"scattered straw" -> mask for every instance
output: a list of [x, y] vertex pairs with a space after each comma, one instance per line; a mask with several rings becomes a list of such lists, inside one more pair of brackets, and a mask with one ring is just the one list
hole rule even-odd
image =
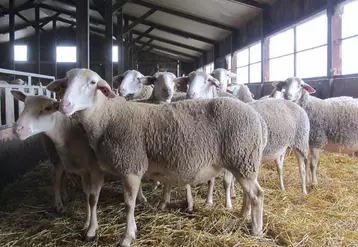
[[[223, 186], [218, 182], [215, 189], [214, 207], [205, 207], [205, 199], [207, 195], [207, 185], [203, 184], [192, 189], [195, 199], [195, 215], [186, 215], [182, 209], [176, 208], [160, 211], [157, 207], [160, 201], [162, 189], [152, 190], [153, 182], [145, 182], [143, 190], [148, 199], [149, 204], [138, 204], [136, 208], [136, 220], [139, 231], [136, 240], [132, 242], [133, 247], [154, 246], [158, 247], [169, 246], [223, 247], [264, 246], [358, 246], [358, 187], [356, 183], [358, 176], [358, 161], [347, 156], [332, 154], [324, 154], [320, 160], [319, 175], [319, 185], [314, 188], [310, 185], [308, 196], [302, 196], [297, 163], [292, 156], [287, 157], [284, 175], [286, 190], [285, 194], [280, 191], [276, 169], [273, 164], [263, 165], [260, 175], [260, 183], [265, 190], [264, 212], [265, 236], [260, 238], [250, 236], [250, 222], [237, 217], [242, 201], [241, 189], [237, 184], [237, 197], [234, 201], [234, 208], [231, 212], [225, 209]], [[93, 242], [87, 243], [82, 240], [81, 230], [85, 214], [84, 199], [79, 180], [76, 176], [71, 176], [67, 183], [68, 199], [65, 203], [67, 216], [58, 217], [51, 211], [52, 199], [52, 170], [48, 163], [44, 163], [5, 188], [0, 198], [0, 246], [6, 247], [15, 246], [116, 246], [124, 229], [125, 217], [122, 192], [120, 182], [107, 181], [101, 194], [98, 213], [99, 227], [98, 235]], [[174, 188], [172, 195], [173, 200], [185, 198], [185, 188]]]

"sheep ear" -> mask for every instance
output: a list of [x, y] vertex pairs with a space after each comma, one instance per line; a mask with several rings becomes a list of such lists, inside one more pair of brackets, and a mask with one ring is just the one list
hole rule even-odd
[[12, 93], [13, 97], [20, 101], [24, 102], [27, 96], [22, 92], [17, 90], [11, 90], [11, 95]]
[[280, 85], [284, 83], [283, 81], [274, 81], [273, 83], [272, 81], [272, 86], [276, 88], [280, 86]]
[[138, 81], [144, 85], [154, 85], [155, 81], [156, 81], [156, 77], [154, 76], [143, 76], [145, 77], [138, 78]]
[[213, 77], [209, 78], [208, 79], [208, 83], [209, 81], [210, 85], [214, 86], [219, 89], [222, 87], [221, 83], [216, 79]]
[[302, 85], [303, 89], [304, 89], [310, 94], [312, 94], [316, 92], [316, 90], [312, 87], [309, 85], [305, 83]]
[[230, 72], [230, 77], [233, 78], [237, 78], [237, 74], [232, 72]]
[[182, 92], [187, 92], [188, 82], [189, 84], [189, 77], [187, 76], [183, 76], [185, 77], [180, 77], [176, 78], [173, 80], [176, 85], [177, 89]]
[[109, 85], [105, 80], [101, 79], [102, 80], [98, 81], [97, 85], [97, 89], [101, 91], [106, 97], [110, 98], [114, 98], [116, 95], [111, 89]]
[[64, 78], [55, 80], [49, 83], [46, 87], [46, 89], [52, 92], [56, 92], [55, 93], [59, 92], [63, 89], [67, 87], [67, 79], [66, 77]]

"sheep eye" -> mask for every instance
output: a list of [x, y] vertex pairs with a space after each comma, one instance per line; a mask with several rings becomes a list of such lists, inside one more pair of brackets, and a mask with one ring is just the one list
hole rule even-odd
[[45, 111], [51, 111], [52, 109], [52, 107], [51, 106], [47, 106], [45, 109]]
[[91, 80], [93, 81], [89, 82], [93, 85], [96, 84], [96, 81]]

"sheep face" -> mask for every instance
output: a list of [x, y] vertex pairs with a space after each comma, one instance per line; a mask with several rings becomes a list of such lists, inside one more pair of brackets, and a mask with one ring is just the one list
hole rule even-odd
[[56, 92], [62, 88], [66, 85], [66, 90], [64, 94], [63, 99], [60, 104], [60, 108], [59, 109], [64, 115], [69, 116], [78, 111], [83, 110], [93, 105], [97, 97], [97, 94], [102, 92], [106, 97], [110, 98], [114, 98], [116, 95], [111, 89], [108, 83], [101, 78], [97, 73], [88, 69], [73, 69], [67, 72], [67, 77], [63, 79], [57, 80], [50, 83], [47, 87], [48, 90]]
[[295, 77], [291, 77], [283, 81], [273, 82], [272, 85], [277, 89], [274, 91], [279, 91], [282, 93], [274, 93], [274, 97], [277, 98], [283, 97], [284, 99], [293, 101], [294, 102], [295, 102], [302, 97], [301, 96], [304, 89], [305, 90], [310, 94], [315, 92], [315, 90], [309, 85], [304, 82], [301, 78]]
[[119, 75], [113, 78], [113, 85], [116, 85], [118, 88], [118, 95], [125, 97], [129, 95], [134, 95], [139, 93], [141, 89], [142, 85], [140, 81], [138, 79], [144, 76], [139, 72], [135, 70], [127, 70], [123, 75]]
[[230, 79], [232, 78], [236, 78], [237, 76], [236, 74], [231, 72], [227, 70], [222, 68], [217, 68], [219, 69], [215, 69], [211, 74], [215, 79], [219, 80], [220, 83], [223, 91], [226, 91], [227, 89], [227, 87], [230, 83]]
[[158, 101], [164, 101], [169, 103], [171, 100], [173, 96], [175, 89], [175, 85], [174, 80], [176, 77], [173, 73], [169, 72], [159, 72], [152, 76], [145, 76], [138, 79], [139, 81], [145, 85], [154, 85], [153, 92], [153, 97]]
[[33, 135], [50, 130], [54, 125], [56, 120], [55, 119], [54, 113], [58, 111], [59, 107], [59, 102], [53, 99], [43, 96], [28, 96], [21, 92], [22, 91], [12, 90], [11, 92], [14, 97], [18, 100], [24, 102], [25, 105], [23, 110], [13, 127], [13, 134], [19, 139], [24, 140]]
[[187, 95], [186, 94], [187, 99], [201, 99], [206, 98], [204, 99], [214, 98], [216, 94], [216, 88], [220, 89], [221, 91], [221, 85], [219, 81], [213, 77], [208, 73], [201, 71], [195, 71], [190, 73], [188, 77], [184, 77], [176, 79], [176, 83], [180, 84], [184, 83], [183, 84], [187, 83], [188, 86]]

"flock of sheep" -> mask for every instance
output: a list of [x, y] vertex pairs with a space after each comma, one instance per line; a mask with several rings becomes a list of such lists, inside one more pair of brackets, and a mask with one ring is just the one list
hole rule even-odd
[[271, 95], [255, 101], [247, 86], [242, 84], [229, 84], [230, 78], [236, 75], [224, 69], [217, 69], [211, 74], [200, 71], [191, 72], [188, 76], [178, 77], [169, 72], [159, 72], [150, 77], [132, 69], [114, 78], [115, 92], [96, 72], [86, 69], [71, 69], [65, 78], [53, 81], [46, 88], [61, 97], [60, 101], [43, 96], [30, 96], [16, 90], [11, 91], [14, 97], [26, 104], [13, 128], [14, 135], [22, 140], [39, 133], [45, 133], [46, 148], [54, 168], [54, 204], [58, 212], [64, 211], [61, 195], [61, 182], [64, 171], [80, 175], [86, 197], [87, 214], [83, 228], [86, 240], [94, 239], [98, 228], [97, 215], [97, 204], [105, 174], [112, 174], [122, 179], [126, 211], [126, 225], [120, 246], [129, 246], [136, 237], [137, 229], [134, 214], [136, 200], [147, 201], [141, 189], [141, 179], [146, 177], [164, 185], [161, 208], [165, 208], [170, 201], [171, 187], [185, 185], [189, 212], [193, 210], [194, 204], [190, 186], [209, 181], [207, 203], [212, 205], [215, 178], [223, 172], [226, 205], [228, 209], [232, 208], [231, 198], [235, 196], [234, 184], [237, 179], [243, 190], [242, 218], [251, 215], [253, 235], [263, 235], [263, 217], [264, 191], [258, 183], [259, 170], [262, 163], [272, 160], [276, 162], [281, 190], [285, 190], [283, 179], [284, 158], [288, 147], [293, 150], [297, 158], [303, 194], [307, 194], [306, 186], [312, 176], [312, 184], [317, 184], [317, 165], [321, 151], [352, 153], [358, 150], [358, 101], [350, 97], [340, 97], [323, 100], [310, 95], [316, 91], [299, 78], [293, 77], [286, 80], [272, 83], [274, 88]]

